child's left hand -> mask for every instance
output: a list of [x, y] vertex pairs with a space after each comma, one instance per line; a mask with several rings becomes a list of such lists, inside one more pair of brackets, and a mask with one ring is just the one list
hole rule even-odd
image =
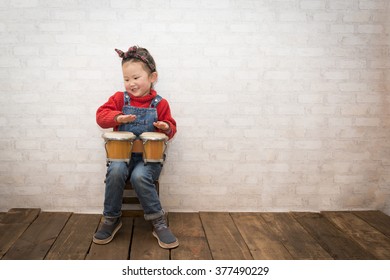
[[169, 125], [165, 122], [161, 121], [156, 121], [158, 122], [154, 122], [153, 125], [157, 128], [163, 131], [166, 131], [170, 129]]

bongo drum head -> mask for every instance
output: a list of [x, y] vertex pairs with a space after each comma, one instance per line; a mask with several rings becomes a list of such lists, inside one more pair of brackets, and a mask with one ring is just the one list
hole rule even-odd
[[131, 132], [125, 132], [114, 131], [110, 132], [105, 132], [102, 136], [105, 140], [109, 140], [124, 141], [133, 140], [137, 137]]
[[155, 132], [144, 132], [139, 136], [141, 140], [145, 140], [158, 141], [168, 140], [168, 136], [163, 133]]

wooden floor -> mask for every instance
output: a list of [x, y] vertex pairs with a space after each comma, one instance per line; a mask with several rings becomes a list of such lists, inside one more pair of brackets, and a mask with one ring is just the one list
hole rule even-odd
[[301, 213], [296, 212], [284, 213], [228, 213], [224, 212], [176, 213], [169, 213], [169, 225], [180, 241], [180, 246], [173, 250], [165, 250], [160, 248], [151, 233], [151, 225], [139, 217], [123, 217], [123, 226], [112, 242], [106, 245], [97, 245], [92, 242], [92, 237], [98, 226], [101, 216], [94, 214], [82, 214], [58, 212], [44, 212], [39, 209], [12, 209], [7, 212], [0, 212], [0, 259], [39, 259], [69, 259], [73, 260], [92, 259], [169, 259], [173, 260], [212, 259], [269, 259], [273, 260], [288, 259], [390, 259], [390, 217], [379, 211]]

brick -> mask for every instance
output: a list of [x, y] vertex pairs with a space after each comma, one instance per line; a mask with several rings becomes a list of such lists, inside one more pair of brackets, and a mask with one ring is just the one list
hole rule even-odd
[[302, 22], [306, 22], [307, 21], [307, 17], [306, 13], [302, 12], [283, 12], [279, 15], [279, 19], [282, 21]]
[[342, 42], [343, 44], [348, 46], [349, 45], [355, 46], [359, 45], [363, 45], [365, 46], [368, 42], [368, 41], [367, 37], [356, 35], [345, 34], [343, 37]]
[[278, 114], [287, 115], [302, 115], [305, 113], [305, 109], [303, 106], [299, 105], [279, 105], [276, 110]]
[[368, 87], [367, 83], [342, 83], [338, 85], [340, 86], [339, 87], [340, 91], [345, 92], [366, 92], [368, 88]]
[[5, 68], [14, 67], [21, 67], [21, 64], [20, 59], [16, 58], [6, 57], [0, 57], [0, 67], [7, 67]]
[[19, 150], [27, 150], [36, 149], [40, 149], [40, 142], [36, 140], [19, 140], [15, 142], [15, 148]]
[[20, 8], [30, 8], [37, 7], [39, 4], [39, 0], [11, 0], [10, 5], [11, 7]]
[[336, 183], [347, 184], [360, 183], [365, 181], [365, 176], [363, 175], [336, 175], [334, 179]]
[[73, 21], [81, 19], [86, 17], [86, 11], [76, 10], [55, 10], [54, 13], [54, 18], [60, 20]]
[[330, 27], [331, 34], [332, 33], [354, 33], [354, 27], [353, 25], [345, 24], [332, 24]]
[[349, 11], [357, 8], [356, 5], [356, 1], [354, 0], [331, 0], [329, 3], [329, 5], [330, 9], [341, 10], [345, 11]]
[[322, 142], [323, 141], [313, 140], [304, 140], [300, 141], [296, 141], [295, 144], [294, 144], [297, 149], [312, 149], [316, 150], [321, 149], [323, 145]]
[[167, 25], [163, 23], [143, 23], [141, 26], [142, 31], [145, 32], [166, 32], [168, 29]]
[[172, 2], [171, 0], [170, 6], [174, 8], [186, 9], [189, 8], [196, 8], [198, 5], [198, 1], [194, 0], [173, 0]]
[[64, 57], [59, 59], [59, 67], [66, 68], [83, 68], [87, 66], [89, 59], [89, 58], [82, 56], [83, 57], [77, 56], [79, 57]]
[[363, 104], [359, 105], [353, 105], [343, 106], [341, 109], [341, 114], [344, 115], [351, 115], [358, 116], [365, 115], [369, 114], [370, 108], [370, 106]]
[[325, 79], [334, 80], [345, 80], [350, 78], [350, 76], [349, 72], [345, 71], [328, 71], [324, 73], [324, 75]]
[[100, 174], [98, 173], [104, 172], [104, 165], [97, 163], [78, 163], [76, 167], [76, 171], [78, 172], [89, 173], [95, 173]]
[[325, 1], [321, 0], [303, 0], [301, 1], [300, 2], [300, 8], [303, 9], [317, 10], [324, 9], [326, 5]]
[[98, 20], [109, 21], [116, 20], [117, 18], [117, 13], [116, 11], [98, 10], [93, 10], [89, 12], [89, 18], [92, 20]]
[[110, 0], [110, 6], [114, 8], [122, 8], [120, 9], [128, 8], [133, 9], [138, 8], [138, 1], [128, 1], [114, 0]]
[[370, 157], [370, 153], [366, 151], [358, 152], [340, 151], [335, 151], [334, 153], [334, 157], [336, 160], [340, 160], [348, 162], [352, 160], [368, 160]]
[[340, 63], [340, 68], [347, 69], [362, 69], [367, 67], [367, 63], [366, 60], [362, 59], [353, 59], [349, 60], [345, 59], [346, 60], [340, 60], [339, 65]]
[[357, 102], [360, 103], [367, 103], [380, 104], [381, 102], [382, 97], [380, 95], [372, 94], [368, 94], [364, 92], [365, 93], [358, 93], [357, 96]]
[[44, 32], [62, 32], [66, 30], [66, 26], [65, 23], [61, 22], [53, 22], [49, 23], [42, 23], [38, 25], [39, 29]]
[[316, 103], [323, 103], [323, 101], [324, 97], [322, 95], [306, 94], [302, 94], [298, 96], [298, 102], [301, 103], [307, 103], [311, 104]]
[[300, 56], [309, 57], [323, 56], [325, 53], [325, 52], [324, 48], [312, 48], [306, 47], [308, 48], [297, 48], [296, 51], [296, 55]]
[[372, 126], [377, 127], [379, 126], [381, 122], [380, 118], [356, 118], [355, 125], [358, 126]]
[[64, 34], [66, 35], [55, 35], [55, 39], [56, 43], [63, 44], [83, 44], [87, 42], [87, 37], [84, 35], [80, 35], [74, 34], [70, 35]]
[[257, 24], [247, 23], [235, 23], [230, 25], [230, 29], [232, 32], [243, 33], [250, 33], [255, 32], [259, 29], [258, 28]]
[[57, 136], [62, 139], [69, 138], [87, 138], [85, 137], [89, 134], [88, 133], [85, 129], [81, 129], [73, 128], [75, 129], [70, 128], [68, 129], [60, 128], [62, 129], [57, 129], [56, 136]]
[[[45, 116], [41, 118], [40, 121], [41, 124], [47, 126], [55, 126], [62, 125], [62, 126], [67, 124], [67, 120], [66, 117], [62, 116]], [[37, 133], [39, 133], [38, 130]], [[34, 135], [33, 135], [31, 136], [36, 136]]]
[[264, 78], [267, 80], [289, 80], [291, 77], [291, 73], [287, 71], [268, 71], [264, 74]]
[[316, 21], [335, 22], [337, 20], [338, 14], [333, 12], [315, 12], [313, 16], [313, 19]]
[[39, 55], [39, 48], [36, 46], [17, 46], [13, 48], [14, 54], [17, 56], [22, 55], [31, 55], [29, 56], [35, 55], [33, 56]]
[[213, 150], [211, 151], [220, 150], [227, 150], [228, 146], [228, 143], [225, 141], [227, 140], [210, 140], [203, 142], [203, 148], [206, 150]]
[[172, 23], [174, 24], [170, 24], [168, 28], [170, 30], [168, 31], [181, 33], [183, 32], [186, 33], [191, 33], [196, 31], [197, 29], [197, 28], [196, 24], [190, 23]]
[[51, 163], [47, 165], [47, 172], [52, 173], [59, 173], [63, 174], [68, 172], [72, 172], [76, 171], [76, 164], [74, 163]]
[[383, 33], [384, 29], [385, 28], [381, 25], [365, 24], [367, 25], [359, 25], [358, 28], [358, 32], [361, 33], [375, 34], [379, 34]]
[[357, 12], [352, 12], [346, 13], [343, 17], [343, 21], [346, 22], [359, 22], [357, 23], [369, 22], [370, 20], [371, 15], [369, 12], [363, 11], [355, 11]]
[[197, 161], [200, 162], [205, 160], [210, 159], [210, 154], [207, 152], [200, 152], [198, 151], [194, 152], [188, 151], [184, 151], [181, 155], [182, 160], [183, 160], [187, 162]]
[[351, 118], [343, 117], [344, 118], [336, 117], [332, 117], [334, 118], [329, 118], [329, 125], [332, 126], [338, 126], [342, 127], [345, 126], [347, 127], [352, 125], [352, 116]]
[[26, 157], [27, 157], [29, 161], [36, 162], [40, 161], [44, 162], [48, 162], [55, 161], [58, 159], [58, 153], [55, 151], [51, 152], [47, 151], [42, 151], [41, 149], [37, 150], [39, 149], [35, 150], [30, 150], [26, 152]]
[[210, 9], [227, 9], [232, 7], [232, 1], [228, 0], [220, 0], [209, 2], [211, 1], [205, 0], [201, 0], [201, 7], [204, 7]]
[[359, 8], [365, 10], [365, 9], [372, 10], [382, 10], [387, 8], [388, 9], [387, 3], [386, 2], [388, 1], [380, 0], [360, 0], [359, 3]]

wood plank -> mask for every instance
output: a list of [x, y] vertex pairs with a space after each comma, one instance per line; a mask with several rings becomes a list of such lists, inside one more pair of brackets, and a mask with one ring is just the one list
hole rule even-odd
[[16, 209], [11, 209], [6, 213], [2, 217], [0, 224], [0, 259], [2, 258], [16, 241], [30, 225], [38, 216], [40, 212], [40, 209], [14, 208]]
[[352, 213], [364, 220], [379, 231], [386, 235], [388, 237], [390, 237], [390, 216], [387, 215], [380, 211], [354, 211], [350, 212]]
[[283, 244], [272, 231], [267, 223], [256, 213], [231, 213], [233, 220], [244, 239], [254, 259], [277, 260], [289, 260], [293, 259], [292, 255], [288, 251]]
[[200, 217], [202, 222], [212, 255], [213, 259], [234, 260], [248, 260], [253, 258], [244, 240], [235, 225], [229, 213], [215, 212], [201, 212]]
[[[92, 243], [91, 247], [86, 259], [91, 260], [127, 260], [129, 257], [129, 252], [133, 227], [133, 218], [127, 217], [122, 217], [122, 227], [117, 233], [114, 238], [110, 243], [103, 245]], [[91, 236], [92, 238], [93, 232]]]
[[307, 260], [311, 259], [316, 260], [320, 260], [333, 259], [313, 238], [293, 217], [290, 213], [260, 213], [259, 215], [269, 224], [273, 231], [284, 245], [293, 257], [295, 259], [300, 259]]
[[37, 217], [41, 211], [40, 208], [13, 208], [6, 212], [1, 221], [1, 223], [5, 224], [22, 223], [29, 223]]
[[178, 239], [180, 244], [178, 248], [171, 250], [171, 260], [212, 260], [211, 254], [202, 225], [199, 215], [199, 213], [169, 213], [169, 225], [172, 231]]
[[342, 231], [347, 234], [351, 238], [360, 245], [366, 250], [373, 254], [376, 258], [381, 259], [390, 259], [390, 239], [362, 219], [358, 217], [352, 213], [346, 212], [338, 212], [329, 211], [321, 213], [333, 223]]
[[359, 260], [376, 259], [374, 255], [365, 250], [357, 243], [351, 239], [337, 228], [327, 219], [319, 213], [299, 213], [297, 212], [292, 215], [334, 259], [349, 260]]
[[130, 259], [135, 260], [169, 260], [169, 250], [164, 249], [159, 246], [156, 238], [152, 234], [152, 226], [150, 221], [147, 221], [143, 218], [136, 217], [134, 220], [134, 230], [133, 237], [131, 245]]
[[85, 259], [90, 247], [92, 241], [92, 237], [96, 230], [100, 220], [101, 215], [97, 214], [73, 214], [70, 218], [62, 231], [52, 247], [45, 258], [45, 259], [50, 260], [81, 260]]
[[37, 219], [31, 224], [5, 255], [3, 259], [10, 259], [17, 260], [21, 259], [26, 260], [43, 260], [68, 220], [71, 214], [72, 213], [58, 212], [41, 212]]

